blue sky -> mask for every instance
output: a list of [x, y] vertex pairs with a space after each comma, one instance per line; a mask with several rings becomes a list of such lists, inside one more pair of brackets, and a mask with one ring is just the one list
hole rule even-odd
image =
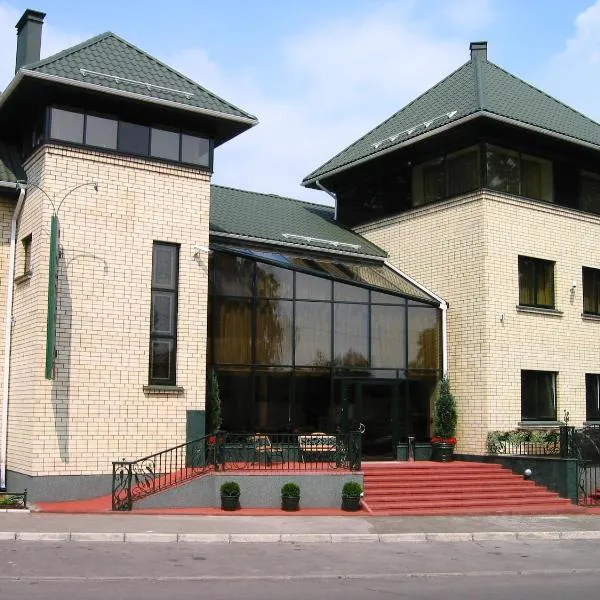
[[259, 118], [259, 125], [216, 150], [214, 183], [328, 203], [327, 195], [299, 187], [300, 179], [469, 59], [469, 41], [488, 40], [488, 59], [600, 122], [600, 0], [257, 0], [217, 2], [173, 0], [166, 2], [129, 0], [93, 2], [62, 0], [38, 0], [34, 3], [0, 0], [0, 89], [7, 85], [14, 72], [15, 24], [26, 7], [47, 12], [41, 53], [45, 56], [104, 31], [113, 31]]

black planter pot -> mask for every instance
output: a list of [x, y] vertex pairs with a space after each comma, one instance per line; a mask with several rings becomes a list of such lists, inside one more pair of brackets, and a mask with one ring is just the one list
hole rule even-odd
[[453, 461], [453, 457], [454, 445], [449, 443], [441, 442], [434, 442], [432, 445], [432, 460], [438, 462], [449, 462]]
[[239, 496], [231, 496], [221, 495], [221, 509], [227, 511], [234, 511], [240, 508], [239, 500]]
[[343, 495], [342, 498], [342, 507], [341, 505], [342, 510], [354, 512], [360, 510], [360, 500], [361, 500], [360, 496], [347, 496]]
[[281, 506], [282, 510], [287, 511], [298, 511], [299, 507], [300, 497], [282, 496], [281, 499]]

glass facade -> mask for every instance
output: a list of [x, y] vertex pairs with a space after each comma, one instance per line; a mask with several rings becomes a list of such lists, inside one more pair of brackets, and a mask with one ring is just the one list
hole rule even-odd
[[[388, 434], [396, 440], [415, 434], [414, 423], [419, 430], [419, 437], [427, 439], [431, 398], [441, 371], [441, 312], [432, 299], [424, 300], [422, 291], [414, 286], [415, 296], [402, 293], [413, 284], [401, 280], [392, 294], [393, 282], [399, 275], [380, 264], [371, 265], [333, 262], [288, 254], [284, 255], [239, 248], [219, 248], [211, 257], [209, 315], [209, 356], [220, 383], [223, 409], [223, 427], [229, 431], [329, 431], [354, 427], [376, 409], [370, 404], [369, 397], [381, 398], [381, 411], [389, 413], [387, 423], [395, 422]], [[379, 288], [367, 283], [369, 279], [378, 282]], [[376, 381], [376, 389], [364, 387]]]

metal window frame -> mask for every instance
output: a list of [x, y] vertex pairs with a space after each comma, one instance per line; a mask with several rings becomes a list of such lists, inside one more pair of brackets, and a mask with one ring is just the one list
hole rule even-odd
[[[170, 385], [175, 386], [177, 381], [177, 332], [178, 316], [179, 272], [180, 244], [171, 242], [154, 241], [152, 247], [150, 306], [149, 358], [148, 369], [148, 379], [149, 385]], [[157, 334], [152, 332], [152, 324], [154, 304], [153, 296], [155, 291], [172, 293], [174, 296], [174, 308], [172, 317], [173, 321], [173, 335]], [[161, 246], [175, 249], [174, 280], [174, 284], [172, 289], [154, 285], [153, 277], [154, 265], [154, 249]], [[156, 340], [173, 340], [173, 349], [170, 366], [171, 376], [168, 380], [153, 378], [152, 367], [152, 362], [153, 342]]]

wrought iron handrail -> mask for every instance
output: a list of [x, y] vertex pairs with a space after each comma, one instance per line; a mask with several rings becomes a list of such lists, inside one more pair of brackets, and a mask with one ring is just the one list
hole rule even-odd
[[112, 488], [112, 511], [124, 511], [131, 510], [134, 502], [150, 495], [192, 479], [215, 468], [214, 436], [205, 436], [134, 461], [113, 461]]
[[357, 471], [361, 466], [361, 432], [339, 433], [286, 434], [236, 433], [218, 432], [133, 461], [114, 461], [112, 480], [112, 510], [117, 511], [131, 510], [134, 502], [199, 476], [210, 471], [259, 470], [315, 471], [331, 469]]

